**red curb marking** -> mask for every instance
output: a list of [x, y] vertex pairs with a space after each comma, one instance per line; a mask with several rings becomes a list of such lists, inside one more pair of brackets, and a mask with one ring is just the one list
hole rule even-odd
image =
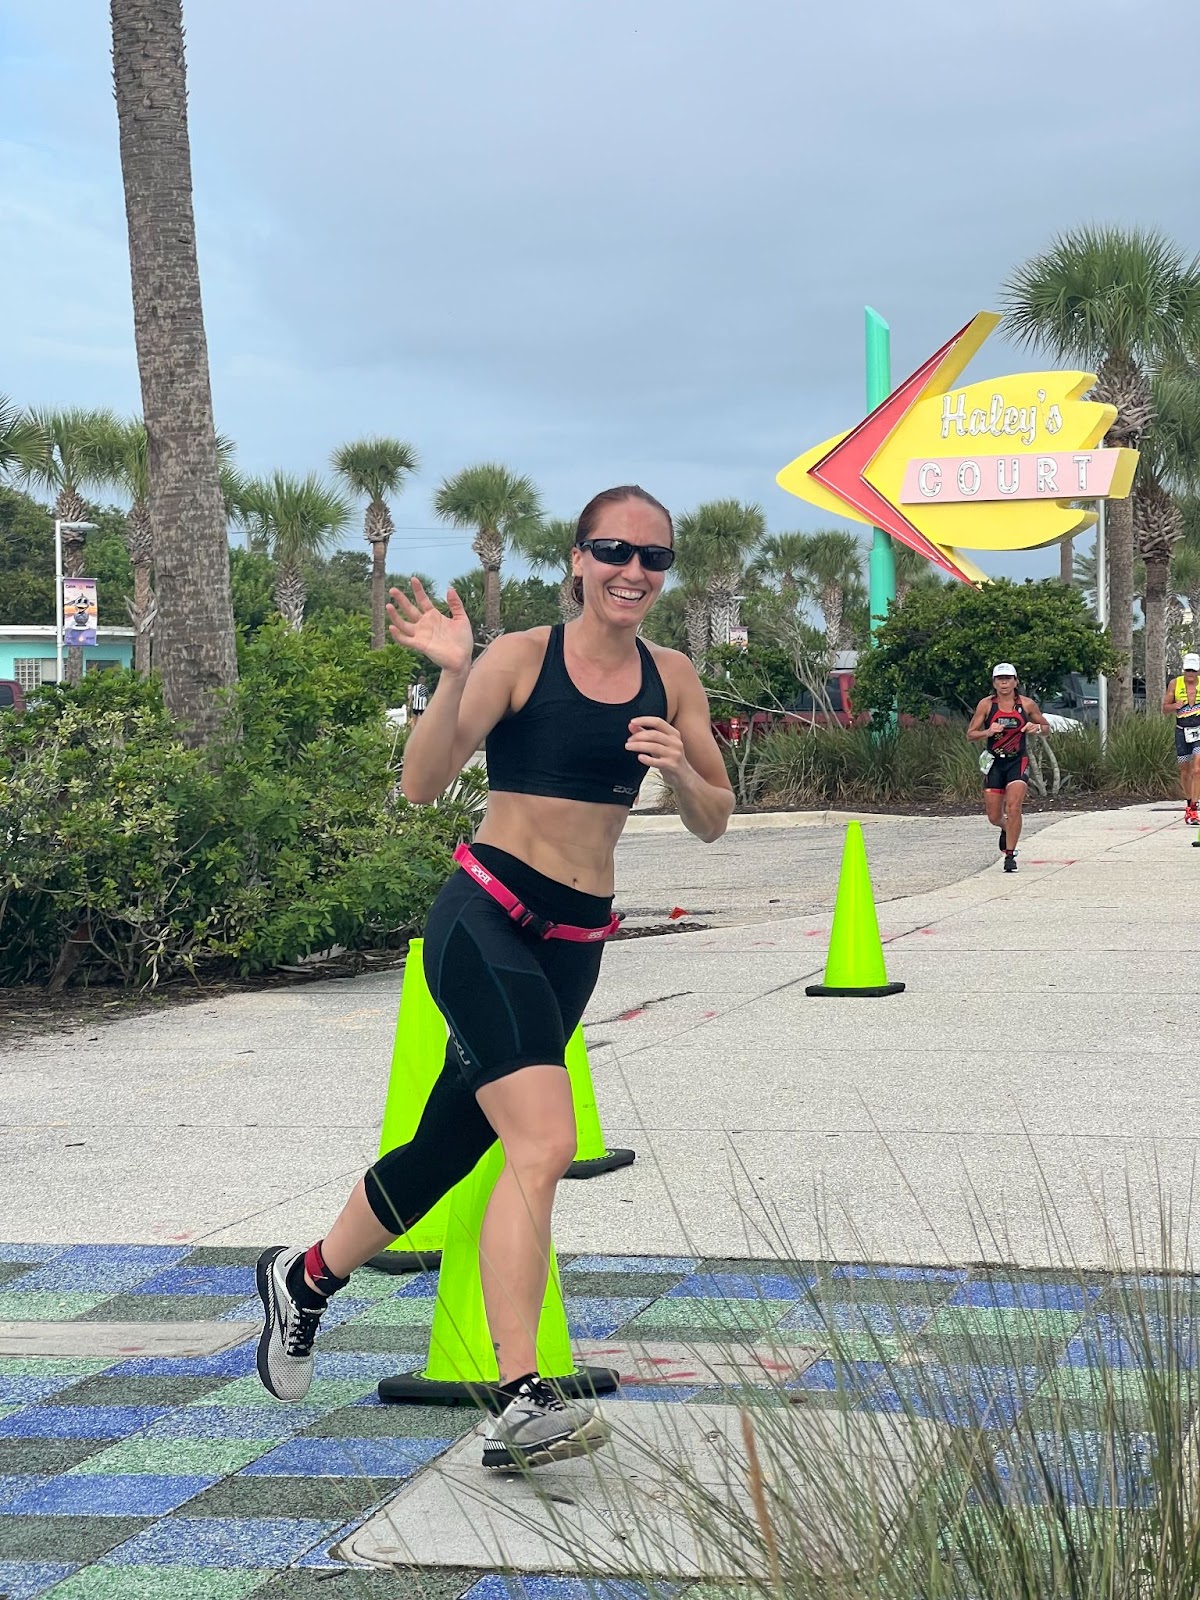
[[622, 1021], [634, 1020], [644, 1014], [644, 1008], [639, 1007], [630, 1010], [619, 1015], [617, 1020]]
[[668, 915], [669, 920], [676, 920], [689, 914], [685, 909], [677, 906], [672, 908]]
[[714, 1010], [709, 1010], [701, 1013], [701, 1020], [708, 1020], [718, 1016], [718, 1012]]

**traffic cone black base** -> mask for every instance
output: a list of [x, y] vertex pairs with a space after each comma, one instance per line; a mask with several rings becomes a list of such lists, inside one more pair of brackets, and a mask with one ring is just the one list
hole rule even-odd
[[890, 982], [883, 985], [867, 987], [841, 987], [819, 984], [806, 986], [805, 995], [811, 997], [827, 996], [832, 997], [884, 997], [903, 992], [905, 988], [904, 982]]
[[[419, 1374], [401, 1374], [381, 1380], [377, 1387], [378, 1398], [384, 1403], [456, 1406], [472, 1405], [496, 1413], [502, 1410], [508, 1399], [497, 1387], [480, 1383], [430, 1380]], [[619, 1388], [619, 1373], [613, 1369], [584, 1367], [569, 1375], [548, 1380], [568, 1400], [588, 1399], [614, 1393]]]
[[429, 1271], [435, 1271], [440, 1267], [442, 1252], [438, 1250], [423, 1252], [386, 1250], [369, 1259], [365, 1264], [366, 1268], [395, 1275], [399, 1275]]
[[633, 1164], [636, 1158], [635, 1152], [631, 1149], [620, 1148], [606, 1151], [595, 1157], [573, 1161], [564, 1175], [569, 1179], [586, 1179], [612, 1172]]

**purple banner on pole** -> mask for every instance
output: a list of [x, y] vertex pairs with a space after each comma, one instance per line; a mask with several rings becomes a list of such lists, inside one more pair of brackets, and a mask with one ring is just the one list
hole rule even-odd
[[97, 640], [97, 590], [95, 580], [79, 578], [63, 579], [63, 613], [64, 621], [63, 642], [67, 647], [94, 646]]

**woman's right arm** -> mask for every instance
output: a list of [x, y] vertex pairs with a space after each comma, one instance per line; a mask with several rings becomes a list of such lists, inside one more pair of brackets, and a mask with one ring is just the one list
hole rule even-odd
[[472, 626], [453, 587], [447, 589], [448, 615], [435, 608], [418, 579], [412, 578], [413, 599], [393, 588], [387, 609], [392, 640], [419, 653], [441, 668], [438, 686], [406, 743], [401, 780], [401, 792], [414, 804], [431, 804], [443, 794], [493, 727], [508, 712], [518, 667], [528, 653], [527, 636], [519, 634], [498, 637], [472, 667], [474, 640]]
[[967, 738], [973, 740], [985, 739], [989, 737], [989, 732], [984, 725], [989, 704], [989, 700], [986, 698], [980, 701], [967, 731]]
[[441, 796], [459, 774], [463, 766], [510, 707], [517, 666], [524, 653], [520, 634], [497, 638], [469, 669], [443, 669], [436, 689], [405, 747], [401, 784], [406, 799], [417, 804], [431, 804]]

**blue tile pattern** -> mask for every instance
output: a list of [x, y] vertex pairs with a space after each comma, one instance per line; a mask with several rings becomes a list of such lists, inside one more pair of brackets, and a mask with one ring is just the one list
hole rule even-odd
[[[945, 1426], [982, 1429], [999, 1476], [1017, 1504], [1042, 1498], [1046, 1475], [1066, 1502], [1137, 1504], [1152, 1492], [1148, 1437], [1131, 1431], [1117, 1465], [1107, 1464], [1087, 1379], [1090, 1371], [1101, 1397], [1108, 1381], [1136, 1408], [1144, 1363], [1186, 1373], [1200, 1369], [1200, 1291], [1195, 1280], [1161, 1276], [1135, 1280], [903, 1264], [739, 1262], [595, 1255], [562, 1260], [562, 1280], [574, 1336], [621, 1344], [626, 1328], [640, 1341], [707, 1345], [724, 1340], [818, 1346], [826, 1353], [785, 1385], [796, 1401], [934, 1418]], [[317, 1575], [344, 1569], [327, 1554], [332, 1542], [358, 1525], [344, 1520], [349, 1503], [366, 1507], [363, 1479], [389, 1484], [418, 1473], [462, 1435], [462, 1413], [382, 1405], [373, 1388], [379, 1377], [422, 1367], [428, 1327], [387, 1317], [389, 1304], [435, 1297], [436, 1273], [389, 1279], [364, 1274], [360, 1292], [339, 1295], [323, 1321], [313, 1396], [305, 1405], [279, 1406], [255, 1388], [254, 1338], [207, 1358], [138, 1357], [70, 1370], [11, 1359], [0, 1365], [0, 1536], [25, 1529], [23, 1548], [38, 1557], [37, 1524], [85, 1529], [97, 1519], [126, 1519], [141, 1530], [91, 1561], [98, 1570], [208, 1568], [243, 1575], [212, 1582], [235, 1587], [292, 1566]], [[3, 1284], [5, 1294], [164, 1297], [190, 1314], [254, 1322], [253, 1251], [193, 1251], [181, 1246], [0, 1246], [0, 1261], [28, 1266]], [[556, 1578], [455, 1577], [472, 1600], [665, 1600], [678, 1586]], [[74, 1561], [0, 1560], [0, 1595], [32, 1600], [76, 1570]], [[721, 1398], [720, 1385], [638, 1383], [621, 1391], [630, 1402], [711, 1403]], [[1044, 1431], [1053, 1406], [1072, 1407], [1069, 1432]], [[1012, 1441], [1033, 1439], [1043, 1462], [1036, 1472]], [[276, 1513], [334, 1506], [337, 1518]], [[1014, 1436], [1011, 1425], [1028, 1406], [1033, 1423]], [[77, 1405], [57, 1397], [87, 1379]], [[226, 1516], [239, 1503], [270, 1514]], [[110, 1384], [114, 1404], [92, 1403]]]

